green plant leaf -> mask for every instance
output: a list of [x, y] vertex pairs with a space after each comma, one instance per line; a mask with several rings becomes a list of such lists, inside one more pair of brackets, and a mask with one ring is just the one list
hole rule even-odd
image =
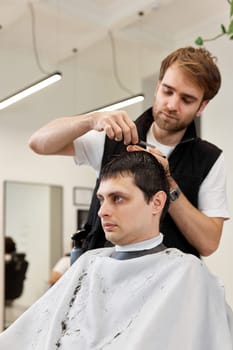
[[232, 19], [229, 25], [227, 33], [229, 34], [233, 34], [233, 21]]
[[226, 34], [227, 32], [227, 31], [224, 25], [222, 23], [221, 26], [222, 33]]
[[231, 1], [230, 4], [230, 15], [232, 18], [233, 14], [233, 1]]
[[199, 37], [195, 40], [195, 44], [199, 46], [202, 46], [204, 42], [202, 38], [203, 37]]
[[195, 44], [199, 46], [205, 45], [204, 44], [204, 42], [211, 41], [215, 40], [223, 36], [223, 35], [227, 35], [231, 41], [232, 39], [233, 41], [233, 0], [227, 0], [230, 6], [230, 22], [227, 28], [222, 24], [221, 25], [221, 33], [217, 35], [212, 38], [208, 39], [203, 39], [202, 37], [198, 37], [195, 41]]

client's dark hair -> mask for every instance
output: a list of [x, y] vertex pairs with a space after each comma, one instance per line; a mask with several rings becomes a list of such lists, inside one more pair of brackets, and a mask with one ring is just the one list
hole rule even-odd
[[151, 154], [147, 152], [143, 151], [137, 151], [133, 152], [127, 152], [115, 157], [102, 168], [99, 179], [104, 180], [111, 178], [117, 177], [119, 174], [123, 176], [126, 174], [132, 175], [134, 180], [135, 185], [143, 192], [146, 201], [149, 203], [155, 193], [159, 191], [163, 191], [167, 194], [167, 199], [162, 213], [161, 218], [162, 219], [166, 213], [169, 205], [169, 185], [168, 180], [163, 167], [155, 157]]

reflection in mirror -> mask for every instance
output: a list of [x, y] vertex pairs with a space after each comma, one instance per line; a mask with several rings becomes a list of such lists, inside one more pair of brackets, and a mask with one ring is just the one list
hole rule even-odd
[[[5, 279], [10, 277], [6, 275], [11, 273], [10, 282], [5, 287], [5, 302], [5, 311], [4, 324], [6, 328], [17, 318], [49, 288], [48, 280], [52, 267], [62, 255], [62, 187], [40, 184], [5, 181], [4, 186], [4, 235], [12, 238], [15, 243], [16, 248], [13, 259], [11, 259], [10, 254], [4, 255], [8, 261], [8, 265], [5, 269]], [[23, 281], [22, 285], [13, 286], [13, 281], [16, 282], [16, 272], [17, 268], [20, 272], [21, 278], [18, 274], [19, 283]], [[11, 264], [11, 268], [9, 265], [10, 260], [14, 260]], [[12, 279], [12, 273], [15, 273], [14, 277]], [[21, 262], [26, 260], [26, 264]], [[13, 288], [13, 292], [8, 290]], [[17, 292], [16, 288], [20, 289]]]

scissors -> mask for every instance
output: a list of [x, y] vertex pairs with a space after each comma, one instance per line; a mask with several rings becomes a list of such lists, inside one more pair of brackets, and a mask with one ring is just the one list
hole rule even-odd
[[142, 147], [146, 147], [155, 148], [153, 149], [157, 148], [153, 145], [142, 140], [140, 140], [138, 144], [138, 145]]

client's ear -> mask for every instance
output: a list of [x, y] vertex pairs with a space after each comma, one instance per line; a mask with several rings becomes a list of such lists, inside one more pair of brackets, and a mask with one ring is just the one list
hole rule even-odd
[[167, 197], [166, 193], [163, 191], [158, 191], [153, 197], [152, 202], [153, 200], [153, 206], [152, 211], [153, 209], [153, 214], [157, 215], [157, 214], [161, 213], [164, 207]]

